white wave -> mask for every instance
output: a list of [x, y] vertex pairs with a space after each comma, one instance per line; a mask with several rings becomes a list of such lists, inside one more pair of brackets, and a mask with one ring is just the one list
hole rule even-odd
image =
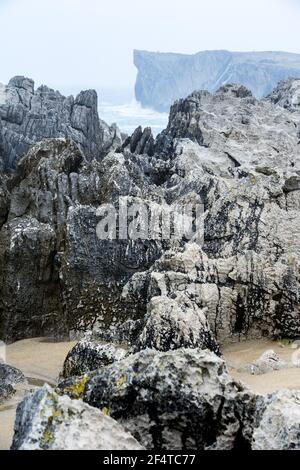
[[161, 113], [149, 108], [143, 108], [135, 99], [125, 104], [114, 104], [106, 102], [102, 102], [99, 107], [99, 111], [100, 117], [110, 124], [114, 122], [119, 126], [121, 130], [128, 133], [132, 133], [140, 124], [143, 127], [152, 127], [154, 134], [156, 134], [163, 130], [167, 126], [168, 117], [168, 113]]

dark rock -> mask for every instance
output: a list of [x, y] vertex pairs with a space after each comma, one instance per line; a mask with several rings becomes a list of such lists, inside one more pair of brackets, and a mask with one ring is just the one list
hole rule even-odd
[[[225, 363], [215, 355], [207, 351], [181, 349], [173, 352], [161, 353], [151, 350], [143, 351], [85, 377], [85, 382], [80, 395], [84, 401], [97, 408], [108, 411], [110, 416], [120, 422], [146, 449], [166, 450], [171, 448], [175, 450], [232, 449], [240, 449], [249, 447], [252, 419], [256, 398], [241, 385], [230, 378], [226, 370]], [[73, 396], [83, 378], [61, 382], [59, 391]]]
[[68, 354], [63, 367], [62, 377], [66, 378], [74, 376], [81, 376], [88, 372], [90, 372], [111, 364], [122, 359], [126, 356], [127, 352], [124, 348], [115, 345], [111, 343], [105, 343], [97, 341], [97, 339], [91, 335], [77, 343], [73, 349]]

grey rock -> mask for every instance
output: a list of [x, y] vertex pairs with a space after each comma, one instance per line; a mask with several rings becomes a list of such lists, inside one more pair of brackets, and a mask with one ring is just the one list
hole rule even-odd
[[84, 375], [84, 374], [106, 366], [111, 364], [124, 358], [128, 351], [120, 346], [117, 346], [111, 343], [106, 343], [100, 342], [92, 335], [86, 335], [86, 337], [76, 344], [68, 354], [65, 360], [63, 368], [62, 377], [65, 378]]
[[259, 424], [255, 428], [253, 434], [252, 450], [300, 450], [300, 395], [299, 391], [286, 390], [277, 392], [259, 401], [258, 400], [256, 413]]
[[122, 139], [119, 130], [114, 126], [110, 127], [103, 121], [99, 119], [97, 105], [97, 93], [93, 90], [82, 91], [76, 98], [63, 96], [58, 92], [43, 85], [35, 90], [33, 81], [24, 77], [13, 77], [6, 87], [2, 87], [0, 91], [0, 145], [1, 149], [0, 156], [1, 165], [5, 171], [10, 172], [15, 169], [18, 160], [29, 150], [30, 146], [45, 138], [69, 138], [75, 141], [88, 160], [99, 159], [108, 152], [110, 148], [120, 146]]
[[191, 348], [208, 349], [220, 355], [219, 347], [209, 327], [205, 310], [202, 310], [186, 296], [179, 296], [174, 300], [168, 297], [153, 297], [148, 305], [143, 329], [136, 343], [135, 348], [137, 350], [152, 348], [162, 351], [168, 351], [183, 348]]
[[37, 391], [26, 396], [24, 400], [18, 405], [12, 450], [143, 450], [138, 442], [117, 423], [112, 419], [99, 411], [78, 400], [72, 400], [68, 397], [58, 395], [46, 384], [45, 386]]
[[120, 423], [147, 449], [166, 450], [171, 448], [175, 450], [227, 449], [240, 449], [250, 447], [252, 419], [256, 399], [250, 392], [228, 375], [224, 361], [208, 351], [188, 349], [180, 349], [175, 351], [162, 353], [152, 350], [146, 350], [117, 362], [83, 378], [71, 379], [61, 383], [59, 387], [61, 392], [74, 396], [74, 392], [83, 389], [81, 396], [89, 404], [99, 409], [105, 410]]
[[291, 111], [299, 112], [300, 106], [300, 78], [296, 79], [290, 78], [290, 79], [280, 82], [276, 88], [275, 88], [271, 94], [266, 97], [266, 100], [271, 102]]
[[16, 387], [20, 384], [26, 383], [26, 379], [23, 373], [19, 370], [7, 364], [0, 362], [0, 403], [14, 395], [16, 391]]
[[[257, 100], [242, 85], [225, 85], [214, 94], [199, 91], [173, 105], [167, 129], [157, 137], [149, 154], [144, 146], [145, 138], [151, 136], [148, 130], [138, 129], [123, 148], [119, 145], [117, 153], [110, 152], [100, 161], [89, 162], [75, 144], [65, 139], [47, 140], [35, 145], [19, 163], [15, 176], [6, 182], [10, 206], [0, 233], [0, 314], [3, 337], [12, 340], [19, 330], [28, 336], [52, 332], [55, 326], [63, 334], [100, 330], [99, 337], [110, 342], [120, 335], [134, 347], [146, 325], [148, 305], [153, 297], [162, 297], [178, 304], [183, 295], [192, 306], [191, 311], [204, 313], [212, 342], [199, 340], [204, 347], [215, 349], [215, 342], [252, 338], [285, 336], [293, 339], [300, 335], [299, 297], [299, 197], [298, 180], [300, 169], [299, 144], [300, 114], [267, 100]], [[102, 204], [112, 204], [117, 210], [120, 196], [131, 207], [134, 203], [156, 204], [167, 212], [181, 204], [204, 202], [204, 241], [197, 233], [191, 242], [183, 238], [176, 240], [99, 240], [96, 229], [99, 219], [97, 208]], [[170, 325], [179, 325], [175, 315], [182, 315], [181, 308], [168, 316]], [[88, 95], [83, 94], [78, 101], [89, 105]], [[196, 346], [189, 338], [187, 345]]]
[[137, 100], [141, 102], [143, 106], [153, 108], [159, 111], [168, 111], [172, 103], [180, 98], [184, 98], [194, 91], [202, 89], [210, 91], [215, 91], [220, 87], [228, 83], [239, 83], [251, 90], [256, 97], [260, 98], [270, 93], [279, 81], [294, 77], [300, 78], [300, 55], [281, 52], [233, 52], [220, 50], [199, 52], [193, 55], [168, 53], [160, 53], [136, 50], [134, 54], [134, 63], [138, 71], [135, 90]]

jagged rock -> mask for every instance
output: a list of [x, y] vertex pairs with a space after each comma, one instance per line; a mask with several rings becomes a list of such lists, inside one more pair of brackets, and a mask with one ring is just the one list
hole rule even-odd
[[1, 88], [0, 109], [0, 145], [2, 149], [0, 154], [4, 170], [8, 172], [15, 169], [18, 159], [28, 151], [30, 146], [45, 138], [51, 138], [68, 137], [76, 142], [88, 160], [101, 158], [111, 148], [117, 148], [122, 142], [120, 131], [114, 126], [110, 127], [99, 119], [97, 106], [97, 93], [93, 90], [87, 90], [80, 93], [75, 99], [71, 96], [66, 97], [44, 85], [34, 90], [34, 81], [23, 77], [13, 77], [7, 86]]
[[127, 137], [119, 151], [123, 151], [128, 148], [132, 154], [137, 154], [139, 155], [146, 154], [153, 157], [154, 151], [154, 146], [155, 144], [151, 129], [152, 128], [145, 128], [143, 131], [140, 125], [134, 132], [131, 136]]
[[[111, 152], [99, 162], [88, 162], [75, 144], [66, 140], [45, 141], [34, 146], [19, 164], [15, 177], [7, 182], [11, 200], [10, 209], [4, 217], [5, 223], [0, 233], [0, 313], [3, 336], [18, 331], [16, 324], [25, 326], [26, 335], [49, 332], [60, 317], [59, 328], [64, 333], [99, 329], [109, 341], [122, 330], [121, 326], [131, 320], [133, 326], [130, 342], [134, 344], [141, 331], [148, 304], [153, 297], [166, 297], [175, 301], [182, 295], [194, 304], [197, 311], [204, 311], [211, 331], [218, 342], [241, 339], [247, 337], [277, 336], [298, 337], [300, 333], [299, 288], [300, 233], [299, 228], [300, 191], [298, 187], [300, 167], [299, 144], [300, 115], [266, 100], [258, 101], [241, 85], [226, 85], [213, 95], [207, 92], [196, 92], [172, 106], [168, 128], [155, 140], [152, 157], [144, 148], [141, 155], [135, 150], [144, 146], [142, 129], [137, 130], [130, 140], [134, 145], [131, 152], [130, 143], [116, 153]], [[195, 239], [157, 240], [143, 236], [138, 240], [99, 240], [96, 229], [100, 220], [97, 209], [102, 204], [112, 204], [118, 210], [120, 198], [131, 207], [135, 204], [145, 204], [147, 212], [153, 203], [162, 208], [164, 216], [179, 205], [202, 202], [204, 207], [204, 241], [195, 233]], [[18, 262], [22, 257], [23, 243], [38, 297], [31, 293], [29, 269]], [[30, 226], [38, 236], [28, 244], [27, 233], [32, 233]], [[89, 103], [83, 93], [78, 103]], [[14, 285], [14, 297], [10, 293], [9, 285]], [[20, 247], [16, 252], [15, 237]], [[30, 332], [30, 322], [35, 325]]]
[[286, 368], [294, 366], [281, 360], [277, 354], [273, 350], [269, 350], [262, 354], [260, 358], [252, 364], [248, 364], [239, 369], [240, 372], [247, 372], [253, 375], [260, 375]]
[[184, 98], [195, 90], [204, 89], [214, 93], [222, 84], [235, 83], [240, 83], [252, 91], [256, 97], [260, 98], [270, 93], [280, 80], [284, 80], [290, 77], [300, 77], [300, 55], [280, 52], [233, 52], [220, 50], [199, 52], [194, 55], [153, 52], [134, 50], [134, 63], [138, 71], [135, 89], [136, 98], [143, 106], [161, 111], [169, 111], [169, 107], [177, 99]]
[[46, 384], [45, 386], [37, 391], [26, 396], [18, 407], [17, 412], [12, 450], [143, 450], [136, 440], [117, 423], [112, 419], [99, 411], [78, 400], [73, 400], [65, 396], [59, 396]]
[[89, 404], [99, 409], [106, 410], [110, 416], [120, 422], [146, 449], [165, 450], [171, 448], [175, 450], [216, 449], [236, 449], [247, 448], [251, 434], [251, 422], [255, 404], [255, 397], [240, 384], [231, 379], [227, 372], [224, 361], [209, 351], [180, 349], [175, 351], [162, 353], [152, 350], [145, 350], [87, 376], [62, 382], [59, 387], [60, 391], [71, 396], [81, 397]]
[[266, 397], [262, 400], [258, 401], [256, 413], [259, 424], [255, 428], [253, 434], [252, 450], [300, 450], [300, 395], [299, 391], [280, 391]]
[[[101, 203], [119, 203], [119, 196], [126, 197], [130, 194], [142, 195], [143, 181], [141, 171], [133, 161], [124, 166], [124, 158], [121, 154], [110, 155], [101, 162], [88, 163], [76, 145], [71, 141], [63, 139], [52, 139], [36, 144], [19, 163], [15, 175], [9, 182], [11, 197], [10, 210], [5, 218], [9, 219], [0, 232], [0, 319], [3, 339], [8, 341], [47, 334], [66, 335], [72, 330], [88, 331], [96, 320], [105, 325], [118, 324], [132, 318], [132, 305], [125, 305], [120, 298], [123, 286], [134, 273], [149, 267], [161, 254], [161, 244], [155, 241], [129, 240], [100, 240], [97, 234], [97, 226], [100, 219], [96, 212]], [[131, 205], [136, 200], [132, 198]], [[139, 312], [136, 317], [143, 315]]]
[[26, 382], [26, 379], [23, 373], [17, 369], [4, 363], [0, 362], [0, 403], [6, 399], [7, 399], [16, 392], [15, 387], [21, 384]]
[[161, 296], [163, 297], [153, 297], [148, 305], [144, 327], [137, 341], [135, 348], [137, 350], [152, 348], [162, 351], [168, 351], [180, 348], [191, 348], [208, 349], [218, 354], [220, 353], [219, 348], [207, 322], [206, 311], [201, 309], [187, 297], [183, 296], [178, 296], [175, 301], [170, 298]]
[[92, 335], [87, 335], [86, 337], [75, 345], [66, 357], [63, 368], [62, 377], [66, 378], [74, 376], [79, 376], [111, 364], [124, 358], [128, 352], [123, 348], [110, 343], [97, 342], [97, 339]]
[[286, 80], [279, 83], [278, 85], [269, 96], [267, 96], [266, 100], [278, 105], [291, 111], [299, 111], [300, 107], [300, 79], [290, 78]]

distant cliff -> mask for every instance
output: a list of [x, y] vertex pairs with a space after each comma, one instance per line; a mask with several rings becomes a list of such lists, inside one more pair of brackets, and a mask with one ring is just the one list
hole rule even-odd
[[170, 106], [175, 100], [185, 97], [195, 90], [204, 89], [211, 91], [215, 91], [223, 85], [230, 83], [239, 83], [249, 88], [256, 97], [260, 98], [270, 93], [280, 80], [290, 77], [300, 78], [300, 54], [296, 54], [281, 52], [255, 52], [235, 53], [227, 51], [206, 51], [191, 55], [168, 53], [159, 53], [134, 50], [134, 63], [138, 70], [137, 80], [135, 88], [136, 98], [143, 106], [153, 108], [159, 111], [168, 111]]

